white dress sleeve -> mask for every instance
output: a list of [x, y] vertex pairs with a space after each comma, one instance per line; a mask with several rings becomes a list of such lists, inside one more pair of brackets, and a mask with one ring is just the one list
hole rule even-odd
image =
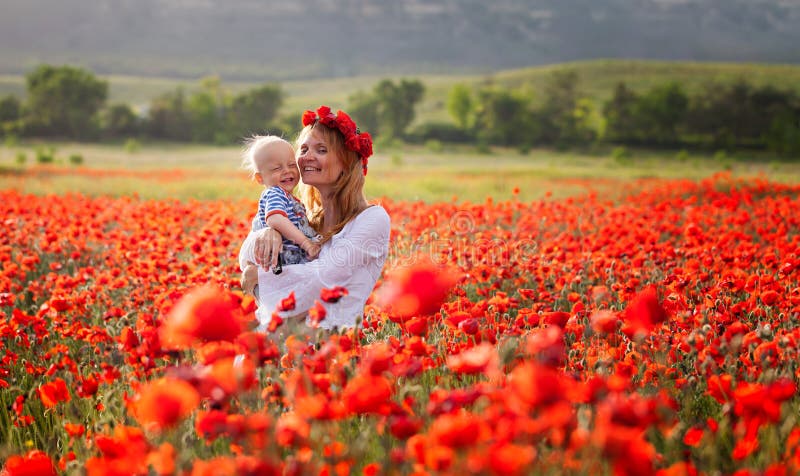
[[[291, 293], [295, 293], [296, 306], [293, 311], [281, 314], [285, 316], [304, 314], [319, 300], [321, 289], [342, 286], [348, 289], [348, 294], [335, 304], [320, 303], [326, 308], [327, 316], [320, 326], [324, 328], [341, 327], [353, 327], [357, 322], [357, 318], [363, 315], [363, 307], [381, 273], [387, 255], [390, 235], [390, 222], [388, 214], [382, 207], [374, 206], [365, 210], [347, 224], [343, 230], [324, 244], [317, 259], [307, 263], [284, 266], [282, 274], [276, 275], [269, 270], [259, 268], [259, 308], [256, 314], [262, 326], [266, 326], [280, 301]], [[251, 232], [240, 250], [240, 264], [252, 257], [254, 237]]]
[[256, 263], [254, 252], [255, 248], [255, 239], [258, 233], [253, 231], [250, 231], [240, 248], [238, 258], [240, 269], [242, 272], [248, 263]]

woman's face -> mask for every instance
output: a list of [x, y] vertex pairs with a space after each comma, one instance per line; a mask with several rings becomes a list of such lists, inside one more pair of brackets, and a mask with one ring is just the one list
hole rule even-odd
[[318, 130], [312, 129], [301, 143], [297, 151], [297, 162], [303, 182], [320, 190], [335, 183], [344, 170], [341, 158], [332, 149]]

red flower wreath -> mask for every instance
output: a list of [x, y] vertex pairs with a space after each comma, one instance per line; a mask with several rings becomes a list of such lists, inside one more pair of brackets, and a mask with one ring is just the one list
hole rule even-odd
[[358, 154], [362, 162], [363, 174], [367, 175], [367, 168], [368, 158], [373, 154], [372, 139], [369, 133], [365, 132], [361, 133], [358, 129], [354, 121], [344, 112], [340, 110], [334, 115], [329, 107], [323, 105], [318, 108], [316, 112], [309, 110], [305, 111], [302, 117], [302, 123], [304, 127], [313, 124], [317, 121], [330, 128], [339, 130], [345, 138], [345, 146]]

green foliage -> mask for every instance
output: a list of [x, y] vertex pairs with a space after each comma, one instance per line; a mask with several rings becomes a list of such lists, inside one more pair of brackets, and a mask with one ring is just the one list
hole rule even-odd
[[191, 139], [191, 130], [192, 122], [185, 95], [185, 91], [181, 86], [173, 91], [164, 94], [154, 99], [151, 103], [149, 110], [149, 117], [147, 129], [150, 136], [159, 139], [167, 139], [172, 140], [187, 141]]
[[413, 128], [407, 135], [406, 140], [413, 142], [422, 143], [432, 139], [450, 143], [469, 143], [475, 141], [475, 135], [473, 129], [464, 129], [452, 123], [440, 122], [425, 122]]
[[475, 104], [470, 87], [464, 84], [457, 84], [449, 91], [447, 102], [447, 109], [450, 114], [458, 126], [462, 129], [468, 129], [474, 122]]
[[190, 121], [191, 139], [195, 142], [213, 142], [215, 134], [219, 132], [224, 123], [223, 116], [223, 108], [221, 104], [218, 104], [217, 99], [213, 93], [206, 91], [201, 91], [190, 96], [187, 103]]
[[375, 88], [375, 93], [380, 101], [379, 115], [381, 122], [385, 127], [386, 133], [394, 137], [402, 137], [406, 129], [414, 119], [416, 106], [423, 97], [425, 89], [423, 84], [418, 80], [410, 80], [402, 79], [398, 85], [389, 80], [382, 80]]
[[605, 139], [611, 142], [631, 142], [636, 140], [636, 130], [637, 126], [636, 109], [636, 104], [638, 100], [638, 95], [627, 87], [624, 82], [619, 82], [616, 87], [612, 98], [605, 103], [603, 107], [603, 115], [606, 121]]
[[82, 155], [77, 153], [73, 153], [72, 155], [71, 153], [68, 159], [70, 164], [75, 165], [79, 165], [83, 164], [84, 160], [83, 156]]
[[616, 160], [623, 159], [630, 159], [631, 155], [629, 151], [626, 147], [622, 146], [618, 146], [613, 149], [611, 154], [612, 158]]
[[487, 143], [503, 145], [512, 145], [521, 143], [530, 137], [536, 135], [531, 106], [532, 102], [530, 97], [519, 91], [513, 91], [492, 87], [488, 87], [478, 91], [478, 103], [476, 128], [480, 130], [479, 138]]
[[689, 99], [681, 85], [675, 82], [669, 82], [655, 87], [643, 94], [637, 103], [636, 112], [638, 135], [658, 144], [674, 144], [678, 139], [678, 133], [683, 125], [689, 106]]
[[794, 114], [788, 111], [782, 113], [773, 118], [768, 131], [765, 135], [768, 149], [786, 157], [800, 158], [800, 109]]
[[19, 165], [24, 165], [27, 161], [27, 157], [26, 153], [22, 151], [18, 151], [15, 156], [15, 162]]
[[715, 152], [713, 157], [714, 161], [718, 163], [724, 170], [731, 170], [733, 166], [733, 162], [731, 158], [725, 150], [720, 149]]
[[22, 108], [20, 100], [14, 95], [6, 95], [0, 99], [0, 123], [19, 120]]
[[622, 146], [616, 146], [612, 151], [611, 156], [615, 163], [618, 165], [626, 167], [632, 165], [633, 162], [629, 151], [626, 147]]
[[[258, 133], [264, 133], [271, 123], [275, 122], [279, 111], [285, 100], [285, 93], [278, 84], [266, 84], [241, 93], [234, 97], [227, 112], [227, 128], [232, 139], [236, 139]], [[295, 128], [299, 126], [300, 121], [295, 122]]]
[[389, 136], [379, 136], [375, 142], [375, 147], [381, 150], [387, 151], [388, 150], [397, 150], [402, 148], [403, 144], [399, 139]]
[[111, 105], [102, 112], [101, 117], [101, 126], [105, 137], [115, 139], [137, 135], [140, 130], [140, 121], [138, 116], [129, 105], [121, 103]]
[[379, 112], [380, 102], [378, 96], [361, 90], [348, 97], [348, 113], [359, 126], [362, 131], [368, 131], [372, 136], [377, 137], [381, 134]]
[[37, 163], [42, 164], [49, 164], [55, 162], [55, 149], [52, 147], [37, 147], [35, 151]]
[[593, 113], [593, 104], [588, 100], [584, 99], [579, 89], [579, 77], [576, 71], [568, 69], [553, 71], [544, 87], [542, 94], [543, 102], [537, 110], [536, 119], [537, 140], [546, 144], [553, 144], [560, 148], [565, 148], [571, 145], [578, 145], [587, 144], [595, 140], [596, 134], [591, 125], [591, 117]]
[[491, 153], [492, 152], [488, 142], [484, 139], [478, 139], [477, 143], [476, 144], [476, 153], [480, 154], [481, 155], [490, 155]]
[[422, 100], [425, 89], [421, 81], [403, 79], [397, 84], [387, 78], [377, 84], [371, 93], [360, 91], [350, 96], [350, 114], [359, 125], [360, 129], [368, 131], [374, 136], [385, 136], [393, 138], [401, 138], [405, 136], [406, 130], [415, 117], [415, 107]]
[[132, 154], [138, 152], [141, 148], [141, 143], [136, 139], [132, 138], [128, 138], [124, 143], [123, 148], [127, 153]]
[[436, 153], [440, 153], [442, 152], [444, 148], [442, 142], [438, 140], [434, 139], [430, 139], [425, 142], [425, 148], [430, 151]]
[[[472, 143], [485, 153], [490, 145], [513, 146], [524, 154], [534, 146], [553, 146], [560, 150], [591, 146], [599, 135], [612, 144], [712, 150], [723, 149], [735, 157], [742, 150], [768, 150], [775, 156], [800, 157], [800, 95], [785, 82], [779, 81], [772, 69], [792, 76], [792, 70], [762, 66], [711, 65], [707, 66], [672, 64], [681, 74], [661, 75], [672, 80], [660, 83], [653, 71], [662, 71], [666, 63], [620, 62], [592, 62], [495, 74], [490, 79], [474, 77], [453, 83], [408, 79], [379, 81], [368, 90], [358, 90], [349, 96], [346, 111], [379, 141], [384, 136], [421, 144], [431, 140], [447, 143]], [[108, 86], [80, 68], [42, 66], [27, 76], [29, 100], [24, 104], [15, 96], [0, 97], [0, 132], [5, 137], [30, 136], [60, 136], [83, 140], [100, 138], [116, 140], [133, 137], [227, 145], [253, 133], [276, 133], [290, 138], [299, 130], [301, 110], [281, 111], [284, 106], [298, 107], [297, 87], [267, 84], [230, 94], [216, 77], [204, 78], [196, 88], [178, 87], [151, 100], [146, 118], [140, 118], [130, 106], [119, 102], [102, 109]], [[321, 101], [335, 106], [353, 86], [353, 81], [335, 83], [343, 91], [329, 92], [335, 99]], [[621, 67], [636, 68], [622, 83]], [[760, 71], [763, 75], [749, 74], [752, 83], [741, 79], [746, 71]], [[596, 109], [600, 95], [612, 92], [611, 97]], [[428, 88], [438, 99], [424, 98]], [[304, 109], [320, 101], [302, 102]], [[422, 121], [417, 119], [417, 108], [422, 110]], [[448, 112], [454, 122], [446, 120]]]
[[79, 139], [91, 138], [96, 131], [95, 116], [103, 106], [108, 94], [108, 82], [97, 79], [91, 71], [69, 66], [56, 67], [48, 65], [42, 65], [26, 76], [27, 90], [26, 110], [30, 129], [35, 135], [58, 136]]
[[675, 159], [681, 162], [686, 162], [689, 158], [689, 154], [687, 150], [685, 149], [681, 149], [676, 155]]

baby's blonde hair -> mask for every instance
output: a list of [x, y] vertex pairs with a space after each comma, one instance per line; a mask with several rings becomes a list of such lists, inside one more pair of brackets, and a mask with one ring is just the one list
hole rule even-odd
[[282, 142], [284, 143], [294, 150], [293, 145], [281, 137], [274, 135], [255, 135], [244, 140], [244, 148], [242, 154], [242, 160], [241, 167], [248, 172], [251, 179], [258, 173], [258, 168], [255, 160], [255, 156], [258, 150], [267, 145]]

